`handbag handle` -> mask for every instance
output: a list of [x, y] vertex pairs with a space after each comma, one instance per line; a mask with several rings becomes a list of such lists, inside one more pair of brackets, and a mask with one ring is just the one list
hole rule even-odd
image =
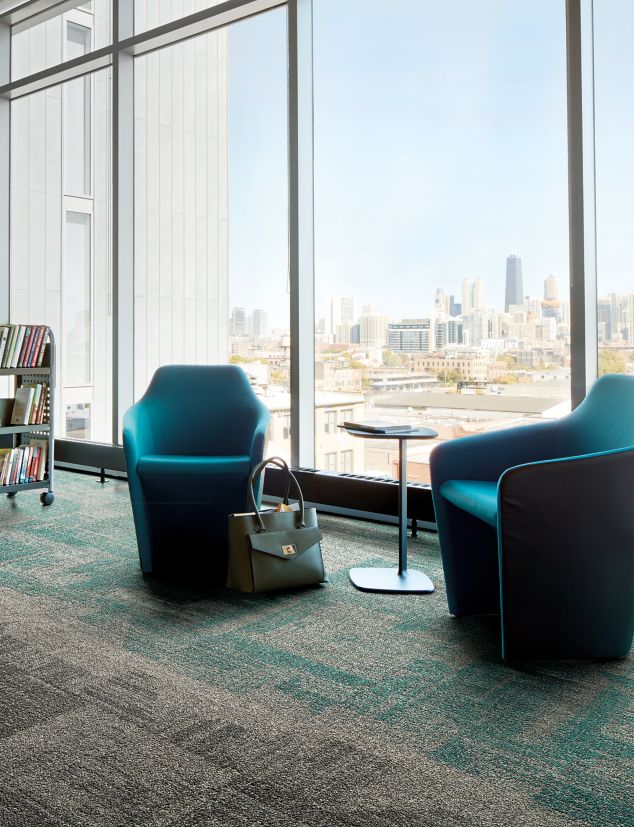
[[289, 468], [286, 462], [281, 457], [273, 457], [263, 460], [254, 467], [249, 477], [248, 490], [249, 504], [257, 519], [260, 531], [267, 531], [260, 513], [256, 505], [254, 490], [254, 482], [262, 471], [268, 464], [272, 464], [286, 472], [286, 487], [285, 502], [287, 501], [291, 479], [293, 481], [298, 494], [299, 510], [299, 527], [305, 527], [305, 509], [302, 491], [296, 478]]

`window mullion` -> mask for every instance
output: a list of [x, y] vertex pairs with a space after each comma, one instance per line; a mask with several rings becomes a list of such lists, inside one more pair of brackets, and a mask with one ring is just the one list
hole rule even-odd
[[[6, 98], [0, 98], [0, 322], [8, 321], [9, 317], [10, 225], [10, 101]], [[11, 53], [11, 32], [9, 26], [0, 22], [0, 87], [10, 81]]]
[[598, 373], [598, 353], [595, 194], [593, 76], [592, 41], [592, 0], [567, 0], [566, 7], [568, 99], [568, 165], [571, 326], [571, 406], [576, 407], [583, 399]]
[[113, 0], [113, 41], [114, 45], [112, 91], [112, 263], [113, 317], [113, 443], [120, 443], [120, 430], [124, 412], [133, 404], [134, 300], [134, 57], [118, 49], [121, 40], [132, 35], [134, 24], [131, 0]]
[[295, 467], [314, 467], [315, 447], [314, 290], [313, 166], [313, 71], [312, 48], [312, 0], [290, 0], [288, 8], [289, 47], [289, 238], [291, 350], [291, 461]]

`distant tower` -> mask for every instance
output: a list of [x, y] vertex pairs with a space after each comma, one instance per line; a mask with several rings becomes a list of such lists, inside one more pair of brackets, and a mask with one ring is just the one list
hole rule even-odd
[[255, 338], [261, 338], [266, 336], [268, 332], [268, 320], [266, 311], [262, 309], [257, 309], [253, 311], [252, 320], [252, 333]]
[[435, 295], [435, 309], [443, 313], [449, 313], [450, 303], [450, 297], [444, 293], [444, 292], [441, 288], [437, 288]]
[[544, 282], [544, 299], [548, 301], [549, 300], [555, 301], [559, 299], [559, 283], [557, 278], [553, 275], [549, 275]]
[[509, 255], [506, 261], [506, 280], [505, 303], [505, 312], [508, 312], [511, 305], [524, 305], [524, 298], [522, 272], [521, 257], [514, 255]]
[[233, 307], [230, 323], [231, 335], [234, 336], [244, 336], [246, 333], [246, 314], [243, 307]]
[[483, 306], [483, 291], [481, 278], [477, 278], [472, 281], [463, 278], [462, 289], [462, 315], [468, 315], [474, 311], [482, 310]]
[[352, 325], [355, 320], [355, 302], [353, 297], [346, 297], [336, 296], [330, 298], [330, 329], [329, 331], [332, 341], [336, 341], [336, 332], [338, 327], [343, 324], [347, 324]]
[[558, 318], [560, 314], [561, 306], [559, 299], [559, 283], [557, 277], [550, 275], [544, 280], [544, 299], [542, 303], [542, 314], [544, 318]]

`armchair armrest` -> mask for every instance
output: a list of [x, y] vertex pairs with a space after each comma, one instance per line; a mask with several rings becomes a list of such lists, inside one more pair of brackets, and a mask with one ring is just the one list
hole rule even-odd
[[508, 469], [501, 477], [498, 489], [498, 544], [503, 641], [504, 657], [623, 657], [630, 648], [634, 629], [634, 519], [632, 515], [632, 492], [634, 488], [634, 446], [625, 448], [548, 461], [536, 462]]
[[270, 417], [268, 409], [262, 404], [261, 409], [253, 434], [250, 451], [251, 463], [253, 467], [263, 459], [263, 455], [265, 439]]
[[135, 469], [139, 456], [155, 453], [155, 442], [151, 422], [145, 405], [140, 400], [126, 412], [123, 422], [123, 445], [129, 472]]
[[497, 481], [504, 472], [511, 467], [540, 460], [556, 458], [562, 454], [562, 437], [567, 430], [566, 419], [512, 428], [450, 440], [436, 446], [430, 454], [431, 475], [433, 488], [437, 491], [444, 482], [451, 479], [474, 479], [490, 481]]

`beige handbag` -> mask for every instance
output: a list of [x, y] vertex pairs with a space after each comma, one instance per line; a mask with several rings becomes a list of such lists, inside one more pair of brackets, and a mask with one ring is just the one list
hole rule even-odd
[[[322, 535], [317, 523], [316, 509], [305, 507], [302, 493], [297, 480], [283, 459], [276, 457], [261, 461], [251, 472], [248, 488], [248, 506], [252, 509], [249, 513], [229, 515], [229, 543], [227, 587], [243, 592], [261, 592], [279, 589], [311, 586], [327, 581], [320, 544]], [[256, 506], [254, 492], [254, 482], [267, 464], [273, 464], [286, 472], [286, 503], [291, 480], [294, 484], [298, 495], [298, 510], [259, 511]]]

